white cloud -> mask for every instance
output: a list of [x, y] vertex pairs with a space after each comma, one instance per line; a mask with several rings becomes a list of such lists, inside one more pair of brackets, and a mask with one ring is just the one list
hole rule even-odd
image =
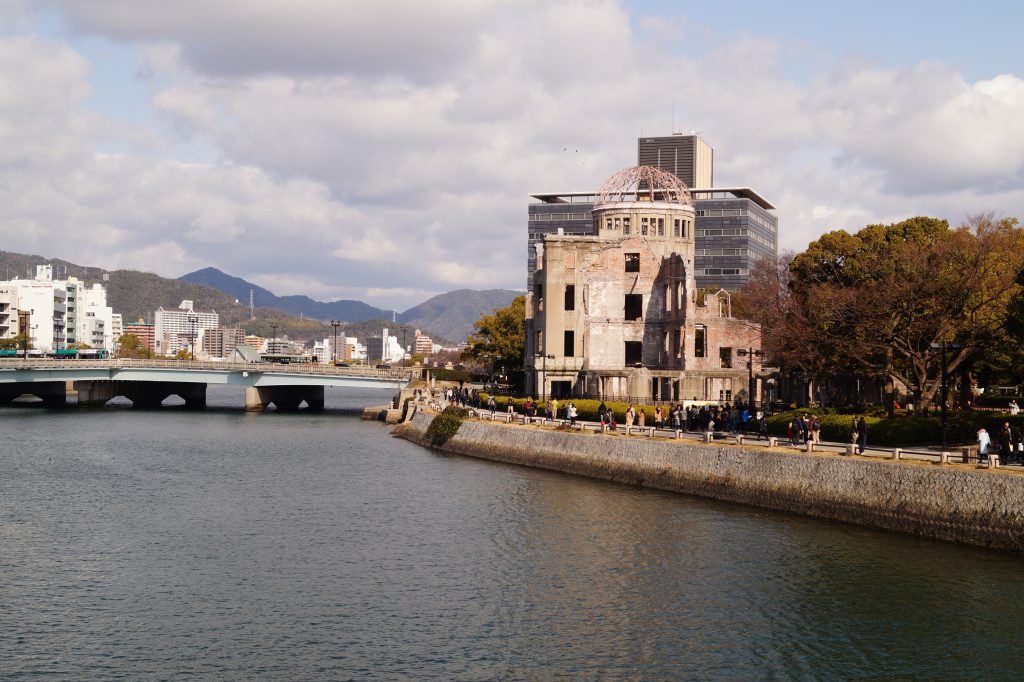
[[[749, 34], [722, 41], [687, 19], [645, 17], [636, 23], [612, 1], [415, 3], [396, 13], [389, 3], [296, 2], [140, 3], [125, 2], [59, 3], [73, 28], [139, 44], [141, 73], [161, 125], [125, 126], [88, 112], [90, 64], [66, 43], [34, 37], [0, 38], [0, 225], [6, 249], [36, 252], [107, 267], [135, 267], [175, 276], [208, 264], [267, 285], [279, 294], [305, 293], [325, 298], [375, 298], [376, 305], [412, 305], [419, 294], [461, 287], [522, 287], [525, 281], [526, 207], [529, 192], [587, 190], [635, 159], [637, 136], [669, 133], [674, 108], [677, 128], [700, 130], [715, 149], [717, 184], [751, 185], [779, 207], [782, 247], [799, 249], [823, 231], [926, 213], [957, 220], [980, 209], [1024, 214], [1024, 128], [1020, 118], [1024, 83], [1013, 74], [967, 83], [952, 67], [932, 62], [898, 70], [861, 62], [829, 64], [808, 45], [784, 45]], [[166, 152], [191, 143], [213, 151], [207, 163], [187, 163]], [[795, 59], [817, 71], [798, 83], [786, 76]], [[121, 140], [124, 153], [102, 154], [97, 151]], [[677, 55], [681, 40], [692, 48]]]

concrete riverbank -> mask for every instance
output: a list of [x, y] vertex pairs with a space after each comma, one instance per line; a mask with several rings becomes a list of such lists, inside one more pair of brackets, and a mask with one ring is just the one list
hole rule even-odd
[[[692, 443], [666, 439], [590, 433], [470, 420], [463, 422], [454, 436], [437, 449], [447, 452], [689, 494], [1024, 554], [1024, 475], [1007, 471], [909, 461], [883, 461], [851, 456], [801, 453], [793, 450]], [[396, 435], [430, 447], [426, 431], [435, 415], [419, 410], [411, 420], [396, 427]]]

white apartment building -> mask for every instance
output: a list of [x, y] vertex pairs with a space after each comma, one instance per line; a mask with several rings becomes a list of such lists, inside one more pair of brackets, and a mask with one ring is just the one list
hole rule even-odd
[[[0, 290], [7, 292], [4, 296], [8, 302], [8, 335], [17, 337], [17, 312], [28, 313], [28, 333], [32, 347], [44, 351], [49, 351], [64, 347], [65, 339], [66, 293], [52, 281], [52, 265], [37, 265], [34, 279], [22, 279], [18, 278], [5, 282], [0, 282]], [[14, 304], [12, 295], [18, 299]], [[9, 333], [13, 327], [14, 333]]]
[[389, 334], [389, 330], [384, 328], [381, 336], [371, 336], [366, 338], [366, 358], [368, 364], [397, 362], [406, 357], [406, 351], [402, 346], [398, 337]]
[[158, 308], [155, 313], [155, 330], [156, 354], [174, 355], [183, 348], [187, 349], [198, 348], [201, 343], [204, 330], [217, 328], [219, 324], [219, 316], [215, 311], [196, 309], [192, 300], [183, 300], [176, 309]]
[[55, 286], [64, 290], [66, 297], [66, 330], [65, 345], [79, 343], [87, 345], [92, 348], [105, 348], [112, 351], [119, 334], [115, 334], [113, 322], [114, 315], [112, 310], [107, 304], [106, 288], [101, 284], [95, 283], [90, 287], [76, 277], [69, 277], [66, 281], [55, 281]]

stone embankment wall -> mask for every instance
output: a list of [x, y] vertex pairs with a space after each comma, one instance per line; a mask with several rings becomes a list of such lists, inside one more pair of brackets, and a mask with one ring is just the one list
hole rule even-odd
[[[739, 447], [565, 431], [467, 420], [441, 450], [453, 453], [695, 495], [1009, 551], [1024, 552], [1024, 474], [920, 462], [893, 461]], [[418, 411], [411, 421], [395, 427], [397, 435], [429, 447], [425, 432], [434, 415]]]

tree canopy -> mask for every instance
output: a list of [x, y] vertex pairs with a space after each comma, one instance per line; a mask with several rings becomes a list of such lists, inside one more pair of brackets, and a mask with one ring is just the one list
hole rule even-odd
[[495, 309], [491, 315], [484, 315], [474, 323], [474, 333], [467, 338], [468, 348], [464, 355], [478, 360], [492, 362], [496, 367], [503, 366], [508, 373], [514, 373], [522, 370], [525, 348], [525, 296], [517, 296], [508, 307]]
[[766, 350], [778, 361], [818, 376], [845, 373], [892, 377], [906, 384], [925, 405], [933, 401], [940, 382], [942, 346], [946, 346], [946, 371], [951, 374], [967, 362], [1008, 341], [1007, 323], [1024, 287], [1018, 276], [1024, 266], [1024, 230], [1018, 229], [1016, 219], [979, 215], [954, 230], [943, 220], [919, 217], [888, 225], [869, 225], [853, 235], [841, 230], [825, 234], [787, 262], [761, 264], [741, 298], [748, 314], [763, 325]]

